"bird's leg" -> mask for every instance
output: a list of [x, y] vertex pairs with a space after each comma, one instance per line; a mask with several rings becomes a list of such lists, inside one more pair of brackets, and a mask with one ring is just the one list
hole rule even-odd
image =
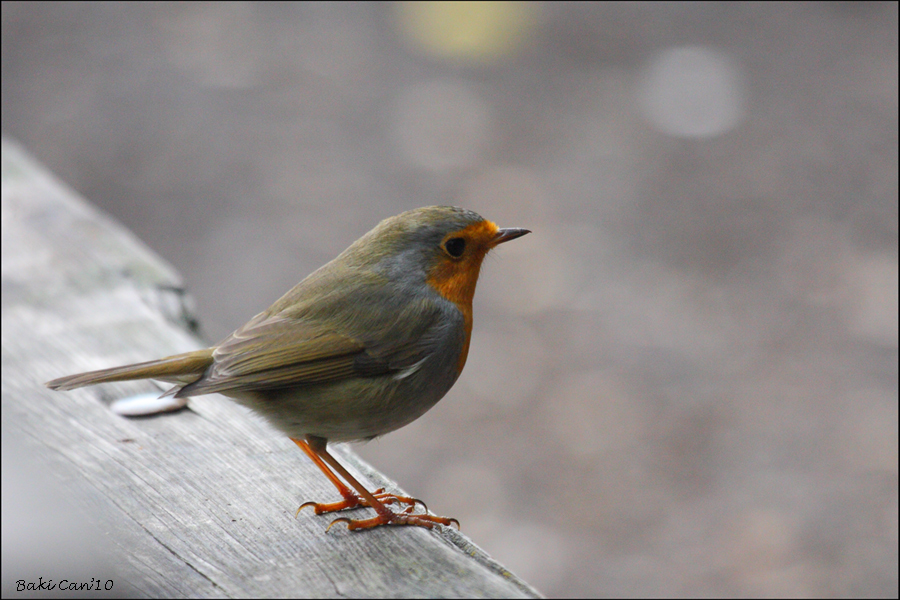
[[[354, 506], [367, 506], [376, 510], [377, 516], [367, 519], [358, 519], [340, 518], [333, 520], [329, 528], [339, 522], [346, 522], [349, 530], [368, 529], [383, 525], [401, 525], [420, 526], [432, 529], [436, 523], [448, 526], [455, 522], [458, 528], [460, 524], [454, 519], [426, 514], [412, 514], [415, 499], [387, 495], [392, 499], [387, 499], [383, 491], [374, 493], [370, 492], [349, 473], [336, 459], [326, 451], [326, 439], [308, 435], [305, 442], [294, 440], [302, 448], [306, 446], [305, 450], [321, 469], [330, 471], [330, 478], [337, 486], [340, 482], [339, 491], [343, 488], [356, 503]], [[400, 512], [394, 512], [384, 505], [395, 502], [411, 504]], [[332, 469], [360, 493], [358, 497], [339, 481]], [[321, 505], [315, 505], [317, 514], [331, 511], [318, 509]]]
[[[298, 508], [297, 515], [305, 506], [313, 506], [316, 514], [321, 514], [359, 507], [366, 507], [371, 506], [366, 498], [355, 493], [345, 485], [311, 447], [307, 441], [291, 438], [309, 457], [335, 486], [343, 498], [342, 501], [331, 503], [306, 502]], [[383, 504], [391, 504], [396, 503], [413, 505], [420, 502], [426, 510], [424, 502], [414, 498], [387, 493], [383, 488], [379, 488], [371, 494]]]

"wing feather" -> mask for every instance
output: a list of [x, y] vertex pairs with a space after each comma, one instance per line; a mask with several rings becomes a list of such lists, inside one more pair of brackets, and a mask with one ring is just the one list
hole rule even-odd
[[[284, 312], [274, 314], [260, 313], [218, 345], [213, 353], [213, 363], [201, 379], [178, 390], [177, 397], [219, 392], [227, 394], [323, 383], [354, 377], [369, 377], [395, 373], [408, 369], [427, 358], [435, 349], [440, 339], [441, 307], [428, 300], [414, 301], [388, 311], [358, 310], [360, 318], [343, 320], [339, 325], [313, 314], [298, 316]], [[371, 318], [372, 314], [383, 315], [379, 320]]]

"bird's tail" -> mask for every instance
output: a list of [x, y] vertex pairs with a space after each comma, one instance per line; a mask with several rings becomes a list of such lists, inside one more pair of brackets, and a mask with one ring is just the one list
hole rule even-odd
[[172, 383], [186, 384], [194, 381], [201, 376], [212, 363], [212, 348], [200, 350], [172, 356], [157, 360], [88, 372], [62, 377], [46, 383], [47, 387], [54, 390], [69, 390], [99, 383], [145, 379], [156, 379]]

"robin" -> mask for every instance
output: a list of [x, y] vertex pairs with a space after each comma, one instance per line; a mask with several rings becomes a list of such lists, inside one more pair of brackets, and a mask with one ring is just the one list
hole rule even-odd
[[[327, 442], [367, 440], [402, 427], [423, 415], [449, 391], [466, 363], [473, 322], [472, 301], [482, 261], [491, 248], [531, 232], [523, 228], [499, 228], [474, 212], [456, 207], [434, 206], [411, 210], [383, 221], [331, 261], [312, 273], [272, 305], [215, 346], [147, 362], [67, 376], [46, 383], [53, 390], [67, 390], [98, 383], [152, 378], [175, 384], [166, 394], [179, 398], [219, 392], [252, 409], [290, 437], [338, 488], [343, 500], [331, 503], [306, 502], [298, 510], [311, 505], [317, 514], [370, 506], [377, 515], [367, 519], [338, 518], [331, 523], [345, 522], [352, 531], [385, 525], [448, 526], [457, 520], [413, 512], [417, 499], [365, 488], [326, 449]], [[409, 506], [395, 511], [385, 505]]]

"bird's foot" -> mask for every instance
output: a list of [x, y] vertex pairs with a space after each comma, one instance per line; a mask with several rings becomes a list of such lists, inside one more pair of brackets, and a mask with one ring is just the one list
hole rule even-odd
[[384, 525], [403, 526], [418, 526], [432, 529], [437, 523], [448, 527], [455, 522], [457, 529], [461, 526], [456, 519], [426, 514], [413, 514], [414, 504], [399, 512], [395, 512], [385, 507], [377, 508], [378, 516], [366, 519], [351, 519], [344, 517], [338, 518], [331, 522], [326, 532], [337, 523], [346, 523], [350, 531], [370, 529]]
[[[302, 509], [308, 506], [312, 506], [316, 514], [322, 514], [361, 507], [370, 507], [370, 503], [363, 497], [348, 491], [344, 496], [344, 500], [328, 503], [306, 502], [300, 506], [295, 514], [295, 518]], [[383, 504], [408, 504], [410, 511], [418, 502], [427, 512], [427, 507], [423, 501], [412, 497], [402, 496], [386, 492], [384, 488], [379, 488], [373, 492], [374, 497]]]

